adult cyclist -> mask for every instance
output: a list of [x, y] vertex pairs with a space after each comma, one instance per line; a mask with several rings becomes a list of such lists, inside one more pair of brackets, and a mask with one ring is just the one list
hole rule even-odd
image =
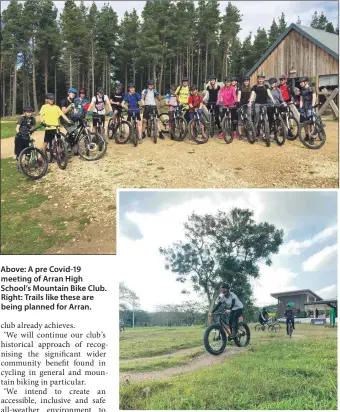
[[294, 316], [295, 318], [295, 311], [293, 308], [291, 303], [289, 303], [286, 305], [286, 309], [284, 313], [284, 317], [286, 318], [286, 328], [287, 336], [289, 336], [288, 325], [289, 325], [289, 321], [291, 321], [293, 326], [293, 329], [295, 329]]
[[219, 113], [219, 108], [216, 102], [217, 102], [218, 94], [220, 90], [220, 86], [218, 85], [217, 78], [217, 77], [213, 74], [209, 76], [209, 84], [206, 90], [208, 92], [208, 96], [207, 107], [209, 111], [213, 109], [215, 119], [215, 123], [217, 126], [219, 130], [220, 133], [221, 129]]
[[[61, 102], [60, 106], [63, 113], [69, 120], [71, 120], [73, 116], [72, 115], [74, 110], [75, 104], [74, 106], [74, 101], [78, 92], [79, 91], [75, 88], [72, 87], [68, 89], [68, 96], [65, 98], [61, 100]], [[67, 132], [71, 132], [71, 128], [68, 124], [68, 123], [63, 120], [61, 122], [67, 131]]]
[[97, 115], [94, 119], [93, 117], [92, 131], [93, 133], [93, 128], [97, 126], [98, 124], [102, 123], [103, 127], [103, 130], [105, 130], [105, 115], [113, 116], [113, 113], [108, 96], [104, 94], [104, 90], [102, 87], [98, 87], [96, 91], [96, 95], [91, 99], [91, 103], [88, 110], [87, 114], [90, 115], [93, 113]]
[[188, 77], [184, 76], [182, 78], [182, 85], [178, 87], [177, 88], [175, 92], [175, 93], [178, 97], [180, 103], [186, 111], [184, 115], [185, 119], [189, 122], [189, 116], [188, 107], [189, 109], [188, 103], [188, 99], [190, 95], [189, 81]]
[[[145, 130], [147, 122], [150, 116], [150, 106], [156, 108], [156, 112], [158, 117], [159, 117], [159, 113], [157, 108], [156, 99], [159, 101], [161, 100], [161, 96], [158, 91], [154, 88], [154, 84], [153, 80], [148, 80], [147, 83], [147, 89], [142, 90], [142, 99], [144, 103], [143, 119], [142, 124], [142, 138], [145, 138]], [[165, 139], [160, 129], [160, 124], [158, 121], [158, 125], [159, 137], [162, 141], [163, 140]]]
[[216, 312], [219, 307], [223, 304], [230, 306], [226, 311], [227, 314], [229, 314], [229, 324], [231, 328], [231, 337], [234, 337], [237, 333], [238, 319], [241, 315], [243, 311], [243, 305], [239, 298], [238, 298], [236, 294], [230, 291], [230, 285], [224, 282], [221, 286], [221, 293], [219, 297], [219, 301], [212, 311], [212, 314]]

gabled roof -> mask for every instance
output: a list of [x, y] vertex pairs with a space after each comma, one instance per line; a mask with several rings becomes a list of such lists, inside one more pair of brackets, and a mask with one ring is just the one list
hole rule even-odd
[[273, 51], [286, 36], [293, 30], [295, 30], [299, 33], [304, 36], [338, 60], [339, 60], [338, 48], [339, 40], [339, 36], [336, 34], [329, 33], [325, 31], [312, 28], [292, 23], [286, 30], [274, 43], [260, 59], [256, 63], [252, 68], [248, 71], [247, 76], [251, 76], [254, 72]]
[[305, 293], [308, 293], [312, 295], [318, 299], [318, 300], [322, 300], [322, 298], [318, 295], [309, 289], [302, 289], [300, 290], [295, 290], [284, 292], [275, 293], [271, 293], [271, 296], [275, 298], [276, 298], [293, 295], [297, 295]]

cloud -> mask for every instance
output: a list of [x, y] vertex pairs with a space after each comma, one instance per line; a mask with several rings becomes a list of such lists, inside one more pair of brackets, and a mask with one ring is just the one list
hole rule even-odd
[[334, 245], [332, 246], [328, 246], [323, 249], [310, 257], [305, 261], [303, 262], [302, 267], [305, 272], [314, 272], [322, 269], [330, 265], [331, 263], [336, 262], [337, 256], [337, 252], [338, 246]]
[[293, 281], [297, 278], [298, 274], [294, 272], [289, 268], [281, 268], [283, 267], [276, 268], [262, 264], [260, 264], [260, 272], [261, 274], [259, 279], [250, 279], [250, 282], [253, 288], [253, 294], [255, 301], [256, 305], [261, 306], [273, 304], [277, 303], [277, 300], [269, 295], [272, 293], [282, 292], [290, 290], [300, 289], [294, 285]]
[[332, 299], [336, 297], [337, 297], [337, 285], [335, 284], [331, 284], [333, 285], [328, 286], [316, 291], [316, 294], [326, 300], [327, 299]]
[[299, 242], [295, 240], [292, 240], [282, 246], [280, 251], [284, 254], [291, 255], [300, 255], [302, 249], [308, 248], [319, 242], [320, 242], [328, 238], [336, 235], [337, 231], [337, 225], [333, 225], [335, 226], [328, 227], [323, 230], [314, 236], [303, 241]]

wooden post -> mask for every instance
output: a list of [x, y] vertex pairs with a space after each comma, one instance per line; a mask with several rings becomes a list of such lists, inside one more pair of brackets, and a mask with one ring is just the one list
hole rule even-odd
[[[329, 96], [323, 105], [317, 112], [318, 115], [321, 116], [329, 105], [330, 105], [334, 113], [337, 118], [339, 117], [339, 112], [337, 107], [333, 100], [338, 94], [338, 90], [337, 88], [333, 90], [333, 91]], [[327, 93], [330, 93], [325, 89], [323, 89], [321, 94], [327, 95]]]

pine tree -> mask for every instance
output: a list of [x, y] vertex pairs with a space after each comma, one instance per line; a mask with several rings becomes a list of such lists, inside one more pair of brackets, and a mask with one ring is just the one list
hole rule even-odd
[[243, 63], [244, 73], [247, 73], [251, 68], [254, 64], [253, 55], [252, 34], [251, 32], [244, 40], [242, 46], [242, 57]]
[[268, 47], [268, 40], [266, 30], [263, 28], [258, 28], [257, 33], [254, 39], [252, 56], [253, 62], [255, 62], [267, 51]]
[[287, 28], [287, 24], [285, 18], [285, 14], [282, 12], [280, 17], [278, 21], [278, 30], [280, 36]]
[[280, 35], [279, 28], [274, 18], [272, 24], [268, 33], [268, 39], [269, 45], [271, 45], [277, 40]]
[[336, 32], [332, 23], [330, 22], [328, 22], [325, 27], [325, 31], [330, 33], [334, 33], [332, 34], [336, 33]]

